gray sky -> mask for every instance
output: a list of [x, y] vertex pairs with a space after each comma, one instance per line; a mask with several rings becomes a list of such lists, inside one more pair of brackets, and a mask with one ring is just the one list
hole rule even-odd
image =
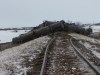
[[69, 20], [74, 21], [72, 22], [76, 22], [78, 21], [84, 23], [93, 23], [93, 21], [96, 22], [100, 22], [100, 0], [0, 0], [0, 27], [16, 27], [31, 26], [35, 26], [41, 23], [43, 22], [41, 21], [48, 20], [54, 21], [57, 20], [62, 20], [62, 19], [66, 21]]

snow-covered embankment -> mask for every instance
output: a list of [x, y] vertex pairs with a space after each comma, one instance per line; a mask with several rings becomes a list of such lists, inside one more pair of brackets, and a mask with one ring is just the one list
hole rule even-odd
[[[86, 36], [80, 34], [72, 33], [70, 34], [68, 34], [77, 40], [79, 40], [79, 43], [83, 45], [84, 45], [84, 47], [92, 52], [96, 57], [100, 59], [100, 49], [95, 45], [99, 45], [100, 47], [100, 40]], [[82, 42], [83, 39], [84, 42]]]
[[[22, 74], [26, 75], [24, 74], [29, 70], [33, 68], [34, 67], [30, 66], [32, 64], [32, 60], [33, 62], [35, 58], [36, 59], [41, 52], [42, 52], [44, 47], [45, 47], [47, 43], [50, 39], [50, 37], [44, 36], [45, 37], [41, 37], [34, 40], [21, 45], [13, 48], [7, 49], [1, 52], [0, 53], [0, 75], [24, 75]], [[28, 67], [26, 64], [28, 61], [30, 64], [28, 64]], [[25, 62], [26, 60], [27, 62]]]

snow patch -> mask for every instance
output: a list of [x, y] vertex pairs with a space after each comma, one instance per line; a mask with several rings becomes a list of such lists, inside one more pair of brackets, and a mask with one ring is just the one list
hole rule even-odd
[[99, 53], [96, 51], [92, 51], [93, 54], [97, 56], [96, 57], [100, 58], [100, 53]]

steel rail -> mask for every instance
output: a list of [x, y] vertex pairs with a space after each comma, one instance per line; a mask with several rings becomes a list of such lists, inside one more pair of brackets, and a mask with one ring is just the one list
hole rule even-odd
[[81, 57], [82, 57], [82, 58], [91, 68], [96, 74], [96, 75], [100, 75], [100, 70], [98, 70], [92, 63], [91, 64], [89, 60], [84, 57], [82, 53], [80, 53], [78, 48], [73, 44], [72, 40], [73, 38], [72, 39], [71, 37], [70, 42], [72, 46], [75, 50], [76, 53]]
[[53, 37], [47, 45], [44, 56], [42, 65], [40, 73], [40, 75], [44, 75], [45, 70], [47, 61], [48, 51], [50, 47], [56, 38], [55, 36], [54, 39]]

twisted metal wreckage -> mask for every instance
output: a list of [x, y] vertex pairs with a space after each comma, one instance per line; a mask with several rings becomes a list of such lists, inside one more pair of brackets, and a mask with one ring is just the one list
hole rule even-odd
[[54, 22], [50, 21], [46, 21], [39, 25], [40, 26], [34, 27], [33, 28], [33, 29], [27, 33], [19, 35], [19, 36], [12, 39], [13, 44], [19, 44], [24, 43], [28, 41], [32, 40], [41, 36], [50, 34], [51, 33], [57, 32], [58, 31], [73, 32], [80, 34], [87, 35], [91, 34], [92, 33], [92, 29], [90, 28], [86, 29], [81, 26], [77, 25], [74, 23], [66, 23], [66, 22], [62, 20], [60, 21]]

